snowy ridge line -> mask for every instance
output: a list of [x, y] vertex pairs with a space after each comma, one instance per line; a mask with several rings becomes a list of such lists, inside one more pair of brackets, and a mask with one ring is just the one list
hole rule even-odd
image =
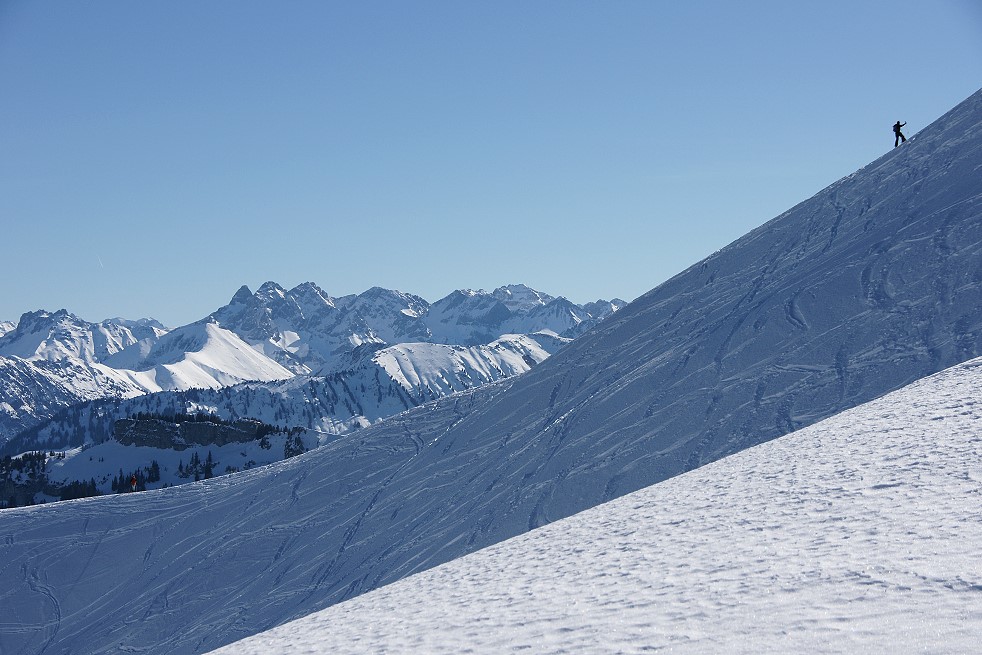
[[972, 652], [982, 629], [982, 510], [977, 497], [982, 478], [982, 359], [975, 359], [799, 431], [626, 496], [214, 651], [215, 655], [324, 652], [339, 653], [495, 653], [518, 650], [540, 653], [611, 653], [666, 649], [681, 653], [743, 653]]

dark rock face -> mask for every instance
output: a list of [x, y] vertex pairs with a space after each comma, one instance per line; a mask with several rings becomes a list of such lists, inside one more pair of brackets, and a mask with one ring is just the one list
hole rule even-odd
[[221, 446], [231, 443], [244, 443], [257, 440], [262, 436], [263, 428], [268, 426], [258, 421], [244, 419], [229, 423], [193, 422], [173, 423], [158, 419], [122, 419], [115, 422], [113, 434], [116, 440], [125, 445], [144, 446], [165, 449], [183, 450], [196, 445], [210, 445]]

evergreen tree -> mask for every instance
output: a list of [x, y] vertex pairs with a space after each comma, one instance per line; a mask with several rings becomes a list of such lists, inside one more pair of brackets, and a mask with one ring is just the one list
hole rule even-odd
[[288, 437], [285, 441], [284, 448], [284, 459], [286, 459], [302, 454], [306, 452], [306, 448], [302, 440], [299, 435], [296, 435], [292, 438]]

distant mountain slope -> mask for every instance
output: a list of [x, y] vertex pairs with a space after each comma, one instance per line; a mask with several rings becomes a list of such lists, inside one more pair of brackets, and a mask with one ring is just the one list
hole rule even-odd
[[0, 378], [3, 390], [0, 400], [0, 447], [7, 441], [7, 436], [18, 433], [26, 427], [35, 426], [67, 407], [87, 401], [112, 395], [122, 398], [138, 394], [134, 387], [105, 376], [97, 369], [76, 361], [54, 361], [40, 360], [31, 362], [16, 358], [0, 357]]
[[41, 311], [24, 314], [16, 327], [0, 336], [0, 445], [11, 435], [24, 428], [42, 421], [66, 406], [106, 396], [127, 397], [143, 393], [139, 386], [99, 366], [100, 361], [111, 358], [141, 342], [151, 343], [167, 330], [152, 320], [129, 322], [117, 319], [90, 324], [64, 310], [52, 313]]
[[395, 583], [216, 651], [236, 655], [304, 653], [495, 653], [519, 651], [585, 654], [658, 650], [698, 653], [757, 653], [822, 652], [847, 654], [887, 650], [973, 652], [982, 626], [982, 597], [974, 585], [982, 552], [982, 512], [976, 497], [982, 477], [982, 402], [982, 360], [975, 359], [802, 430]]
[[160, 337], [135, 363], [135, 370], [122, 369], [106, 371], [129, 380], [148, 392], [177, 389], [222, 387], [248, 380], [280, 380], [292, 377], [293, 373], [256, 351], [235, 334], [214, 323], [202, 321], [175, 329]]
[[56, 361], [75, 359], [88, 363], [99, 362], [144, 339], [155, 339], [166, 332], [166, 328], [152, 319], [142, 319], [138, 321], [128, 321], [124, 319], [112, 319], [96, 323], [86, 322], [63, 309], [56, 312], [37, 311], [24, 314], [16, 326], [0, 335], [0, 356], [18, 358], [31, 361], [36, 360]]
[[45, 421], [66, 407], [101, 398], [121, 399], [163, 390], [220, 387], [248, 380], [278, 380], [291, 377], [292, 373], [256, 351], [234, 334], [212, 323], [195, 323], [169, 332], [153, 320], [129, 321], [118, 319], [90, 324], [64, 310], [53, 313], [42, 311], [24, 314], [16, 329], [0, 338], [0, 446], [15, 434]]
[[70, 646], [88, 652], [148, 647], [160, 653], [201, 652], [352, 597], [672, 476], [859, 404], [982, 351], [982, 132], [982, 91], [898, 148], [650, 292], [527, 373], [423, 405], [291, 460], [197, 486], [0, 513], [0, 543], [6, 544], [0, 575], [0, 599], [8, 606], [4, 649], [57, 652]]

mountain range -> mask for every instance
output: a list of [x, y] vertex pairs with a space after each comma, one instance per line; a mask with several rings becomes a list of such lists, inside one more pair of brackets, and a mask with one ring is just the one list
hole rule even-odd
[[[8, 630], [0, 634], [2, 649], [23, 653], [152, 649], [162, 653], [199, 653], [261, 632], [816, 423], [982, 353], [982, 97], [980, 91], [898, 147], [633, 301], [527, 372], [427, 402], [283, 462], [181, 487], [0, 512], [0, 542], [4, 549], [0, 580]], [[721, 491], [692, 509], [707, 514], [726, 501], [726, 493], [748, 494], [740, 479], [768, 473], [749, 465], [716, 482]], [[946, 581], [961, 584], [975, 617], [977, 588], [959, 574], [928, 577], [942, 590]], [[829, 440], [829, 461], [863, 456], [847, 439]], [[925, 534], [926, 551], [951, 547], [942, 535]], [[845, 577], [879, 573], [856, 565]], [[958, 411], [968, 411], [963, 393], [952, 400]], [[740, 499], [760, 515], [755, 497]]]
[[[103, 398], [124, 399], [162, 391], [221, 388], [246, 381], [272, 382], [302, 376], [326, 376], [351, 370], [353, 356], [364, 367], [366, 352], [405, 343], [425, 343], [480, 348], [470, 353], [470, 360], [509, 348], [514, 339], [490, 345], [504, 335], [543, 332], [550, 351], [558, 345], [555, 336], [574, 337], [625, 304], [622, 300], [600, 301], [583, 307], [516, 284], [492, 291], [458, 291], [432, 305], [417, 296], [375, 287], [359, 295], [332, 298], [311, 282], [288, 291], [269, 281], [253, 293], [246, 287], [239, 288], [230, 303], [197, 322], [170, 330], [152, 319], [133, 321], [111, 319], [97, 323], [86, 322], [64, 310], [30, 312], [0, 338], [0, 444], [80, 403]], [[403, 352], [425, 352], [430, 361], [453, 358], [450, 349], [440, 354], [418, 347]], [[478, 369], [502, 369], [493, 356], [474, 366]], [[421, 385], [421, 395], [437, 391], [442, 385]], [[473, 386], [447, 382], [443, 387]], [[484, 381], [498, 378], [489, 373]], [[529, 347], [526, 342], [515, 353]]]

